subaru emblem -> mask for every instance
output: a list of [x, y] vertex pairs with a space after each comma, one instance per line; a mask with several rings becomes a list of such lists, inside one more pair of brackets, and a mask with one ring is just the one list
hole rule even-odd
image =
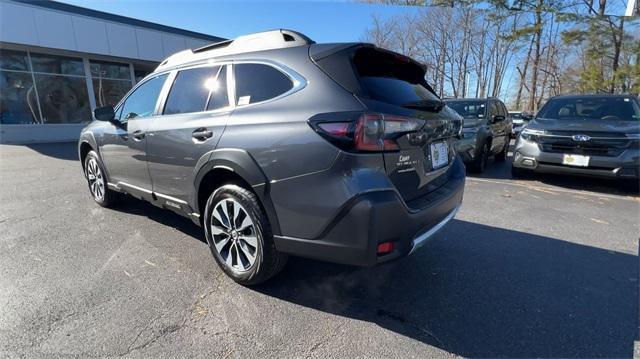
[[585, 142], [590, 140], [591, 138], [590, 136], [582, 134], [576, 134], [578, 135], [573, 135], [572, 138], [574, 141], [581, 142]]

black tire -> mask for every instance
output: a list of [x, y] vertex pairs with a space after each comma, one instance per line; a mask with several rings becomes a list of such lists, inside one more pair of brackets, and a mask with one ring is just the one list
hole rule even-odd
[[470, 163], [470, 167], [471, 171], [477, 173], [481, 173], [485, 170], [487, 162], [489, 155], [489, 150], [488, 143], [486, 142], [485, 141], [480, 152], [476, 158]]
[[506, 160], [508, 152], [510, 141], [511, 136], [507, 136], [505, 139], [506, 142], [504, 147], [503, 148], [500, 153], [499, 153], [494, 156], [496, 161], [503, 162]]
[[[120, 194], [108, 188], [104, 167], [95, 151], [90, 151], [85, 158], [84, 162], [85, 178], [87, 181], [91, 196], [97, 204], [103, 207], [109, 207], [116, 203], [120, 198]], [[99, 190], [96, 189], [97, 186]]]
[[[248, 286], [261, 283], [273, 277], [282, 270], [287, 260], [287, 255], [276, 250], [269, 221], [255, 194], [246, 189], [234, 184], [226, 184], [215, 190], [209, 197], [205, 208], [203, 224], [207, 241], [212, 254], [217, 263], [224, 272], [237, 283]], [[236, 268], [233, 264], [229, 265], [223, 257], [224, 249], [219, 253], [215, 245], [215, 239], [212, 232], [216, 223], [218, 229], [222, 223], [215, 216], [213, 212], [220, 205], [226, 205], [226, 200], [231, 200], [233, 206], [239, 203], [243, 211], [253, 222], [251, 227], [252, 237], [257, 237], [255, 250], [252, 254], [255, 258], [253, 263], [245, 269]], [[216, 236], [224, 235], [227, 240], [222, 248], [229, 246], [227, 251], [227, 258], [231, 257], [240, 260], [240, 255], [246, 262], [249, 258], [244, 255], [244, 249], [240, 252], [239, 247], [247, 248], [248, 242], [241, 243], [242, 234], [239, 238], [236, 230], [236, 234], [232, 240], [231, 234], [216, 234]], [[237, 227], [237, 219], [231, 220], [227, 219], [234, 232]], [[218, 243], [224, 242], [218, 238]], [[222, 214], [218, 213], [218, 218]], [[240, 265], [236, 260], [236, 265]]]
[[511, 170], [512, 178], [531, 178], [533, 173], [531, 170], [524, 169], [522, 168], [516, 167], [512, 165]]

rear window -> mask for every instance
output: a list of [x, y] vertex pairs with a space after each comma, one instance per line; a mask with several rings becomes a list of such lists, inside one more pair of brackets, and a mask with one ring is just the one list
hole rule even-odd
[[486, 101], [447, 101], [447, 106], [455, 110], [458, 114], [464, 118], [482, 118], [486, 117]]
[[618, 121], [622, 120], [635, 121], [640, 121], [640, 107], [637, 101], [627, 97], [578, 97], [574, 98], [559, 98], [549, 100], [539, 112], [536, 117], [540, 118], [561, 119], [569, 119], [567, 120], [582, 119], [611, 120]]
[[353, 60], [362, 85], [371, 99], [400, 106], [412, 102], [428, 100], [439, 100], [424, 78], [424, 70], [414, 62], [403, 56], [370, 48], [364, 48], [357, 51]]

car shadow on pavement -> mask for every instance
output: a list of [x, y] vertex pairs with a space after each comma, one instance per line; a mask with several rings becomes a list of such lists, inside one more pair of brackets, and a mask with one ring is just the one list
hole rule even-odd
[[43, 155], [63, 160], [78, 161], [77, 142], [64, 142], [62, 143], [47, 143], [37, 144], [15, 145], [6, 145], [9, 146], [23, 146], [35, 151]]
[[638, 293], [638, 256], [573, 243], [551, 238], [458, 220], [454, 220], [438, 237], [414, 255], [402, 260], [372, 268], [356, 268], [296, 258], [292, 258], [282, 274], [254, 290], [286, 301], [336, 315], [373, 323], [394, 332], [465, 357], [632, 357], [636, 328]]
[[122, 200], [115, 205], [112, 209], [116, 211], [149, 218], [149, 219], [175, 229], [204, 243], [207, 243], [202, 229], [187, 218], [177, 214], [170, 210], [160, 208], [142, 200], [130, 197], [124, 194]]

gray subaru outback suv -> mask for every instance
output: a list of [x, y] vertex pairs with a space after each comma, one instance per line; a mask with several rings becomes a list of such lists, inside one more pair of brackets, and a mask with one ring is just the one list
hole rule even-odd
[[465, 179], [464, 166], [452, 147], [452, 138], [461, 134], [460, 118], [444, 105], [424, 80], [424, 68], [410, 58], [366, 44], [317, 44], [295, 31], [277, 30], [243, 37], [172, 55], [128, 93], [115, 108], [107, 107], [94, 110], [95, 120], [83, 130], [79, 142], [79, 154], [91, 194], [99, 205], [108, 206], [124, 193], [186, 216], [202, 227], [214, 258], [225, 273], [241, 284], [250, 285], [267, 280], [282, 268], [288, 254], [347, 264], [368, 266], [392, 260], [413, 252], [453, 217], [461, 204]]

